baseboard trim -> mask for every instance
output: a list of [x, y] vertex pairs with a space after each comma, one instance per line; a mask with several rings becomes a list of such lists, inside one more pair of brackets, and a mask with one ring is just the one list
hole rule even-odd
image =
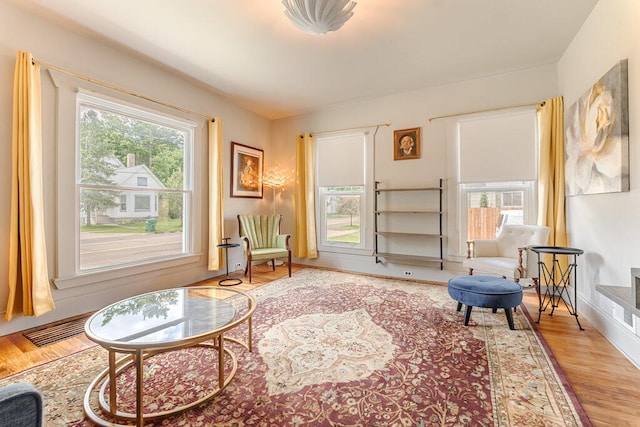
[[612, 317], [579, 295], [578, 295], [580, 311], [579, 309], [579, 315], [584, 316], [590, 323], [597, 330], [615, 347], [640, 370], [640, 337], [628, 329], [621, 325]]

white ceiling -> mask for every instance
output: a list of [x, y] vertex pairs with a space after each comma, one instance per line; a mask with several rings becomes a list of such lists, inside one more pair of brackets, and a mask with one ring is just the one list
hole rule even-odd
[[287, 20], [280, 0], [13, 0], [16, 5], [33, 10], [69, 27], [92, 33], [142, 54], [196, 79], [233, 99], [241, 105], [270, 119], [283, 117], [358, 99], [364, 99], [529, 67], [557, 62], [598, 0], [358, 0], [353, 17], [337, 32], [314, 36], [303, 33]]

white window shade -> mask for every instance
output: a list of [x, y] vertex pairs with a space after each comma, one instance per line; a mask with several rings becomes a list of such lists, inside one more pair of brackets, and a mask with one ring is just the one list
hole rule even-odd
[[502, 115], [460, 120], [459, 125], [459, 133], [460, 183], [522, 181], [535, 180], [536, 176], [537, 155], [536, 148], [536, 116], [535, 109]]
[[317, 149], [318, 181], [317, 185], [320, 187], [343, 186], [360, 186], [365, 184], [365, 173], [363, 160], [365, 153], [365, 134], [363, 133], [358, 135], [332, 136], [317, 138]]

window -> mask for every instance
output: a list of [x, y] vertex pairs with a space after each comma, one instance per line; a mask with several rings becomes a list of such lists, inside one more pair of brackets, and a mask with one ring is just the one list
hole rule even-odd
[[350, 187], [319, 187], [322, 209], [322, 215], [323, 223], [321, 241], [326, 244], [348, 244], [359, 247], [362, 245], [361, 214], [361, 207], [364, 194], [364, 186], [354, 186]]
[[[77, 97], [78, 143], [76, 153], [79, 159], [78, 188], [78, 225], [80, 229], [76, 273], [98, 269], [111, 269], [190, 254], [190, 215], [192, 196], [191, 184], [193, 125], [170, 117], [80, 92]], [[133, 202], [133, 210], [126, 209], [128, 196]]]
[[494, 239], [504, 224], [515, 225], [530, 224], [535, 222], [534, 218], [533, 181], [521, 181], [519, 182], [508, 182], [465, 184], [461, 185], [461, 190], [463, 204], [462, 208], [465, 211], [463, 229], [466, 230], [465, 240], [484, 239]]
[[523, 191], [514, 191], [510, 192], [506, 191], [501, 193], [501, 204], [503, 208], [510, 207], [518, 207], [523, 208]]
[[494, 239], [504, 224], [534, 224], [536, 220], [535, 188], [537, 164], [537, 122], [535, 110], [528, 109], [509, 113], [487, 114], [458, 120], [458, 133], [459, 209], [460, 227], [459, 256], [466, 252], [466, 241], [476, 239]]
[[317, 225], [320, 250], [336, 252], [358, 252], [372, 247], [372, 240], [369, 228], [372, 223], [371, 193], [372, 189], [371, 174], [373, 164], [372, 145], [373, 138], [371, 132], [357, 131], [316, 137], [317, 155], [316, 159], [317, 187]]
[[140, 211], [144, 212], [148, 212], [151, 211], [151, 197], [147, 195], [146, 196], [142, 195], [136, 195], [134, 196], [135, 204], [135, 211], [140, 212]]

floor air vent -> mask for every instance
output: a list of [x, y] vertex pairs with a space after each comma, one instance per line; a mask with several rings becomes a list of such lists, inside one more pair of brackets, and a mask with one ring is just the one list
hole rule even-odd
[[37, 347], [43, 347], [66, 339], [84, 333], [84, 326], [88, 318], [87, 316], [83, 316], [83, 317], [55, 324], [51, 324], [39, 329], [33, 329], [23, 333], [24, 336]]

